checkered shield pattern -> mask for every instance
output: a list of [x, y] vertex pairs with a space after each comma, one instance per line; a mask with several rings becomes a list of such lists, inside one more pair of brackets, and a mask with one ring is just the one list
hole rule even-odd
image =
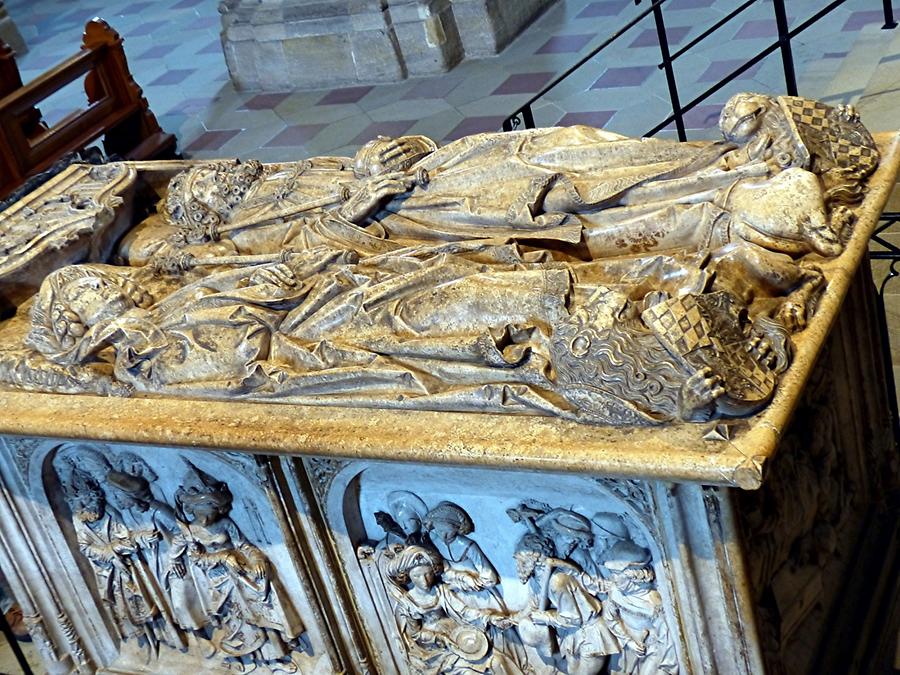
[[713, 341], [724, 366], [721, 370], [726, 386], [729, 393], [740, 392], [741, 399], [752, 400], [769, 396], [776, 384], [776, 375], [772, 370], [765, 368], [748, 353], [741, 350], [729, 349], [724, 349], [717, 339]]
[[672, 298], [655, 305], [642, 312], [642, 319], [671, 350], [680, 355], [684, 356], [699, 348], [713, 346], [709, 333], [709, 328], [695, 299], [691, 295], [680, 298]]
[[876, 168], [879, 157], [878, 152], [870, 135], [859, 123], [841, 119], [834, 108], [823, 103], [800, 97], [786, 96], [779, 98], [789, 113], [801, 136], [804, 143], [812, 153], [839, 168], [850, 169], [867, 174]]

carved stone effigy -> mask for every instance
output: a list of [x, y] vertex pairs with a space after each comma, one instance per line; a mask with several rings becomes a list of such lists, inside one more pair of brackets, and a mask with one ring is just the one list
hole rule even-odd
[[[844, 672], [851, 661], [876, 665], [884, 648], [863, 618], [879, 613], [878, 551], [858, 541], [880, 541], [897, 526], [876, 509], [900, 484], [865, 251], [900, 162], [895, 135], [870, 136], [853, 111], [799, 98], [740, 94], [723, 109], [721, 143], [680, 144], [577, 127], [470, 136], [442, 147], [421, 136], [373, 140], [353, 158], [322, 157], [271, 166], [252, 161], [127, 163], [71, 168], [0, 216], [8, 242], [0, 259], [0, 295], [9, 309], [0, 326], [0, 558], [50, 671], [516, 674]], [[873, 579], [848, 601], [841, 587], [859, 569]]]

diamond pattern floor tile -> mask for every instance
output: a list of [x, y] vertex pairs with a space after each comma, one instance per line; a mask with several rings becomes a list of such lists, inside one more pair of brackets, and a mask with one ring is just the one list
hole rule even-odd
[[197, 138], [189, 145], [184, 149], [189, 152], [205, 150], [212, 151], [218, 150], [229, 140], [240, 133], [241, 129], [231, 129], [227, 130], [218, 130], [208, 131], [204, 133]]
[[[94, 14], [104, 15], [122, 36], [132, 72], [164, 127], [179, 134], [179, 147], [190, 156], [225, 156], [229, 153], [296, 159], [310, 153], [352, 149], [377, 134], [425, 133], [439, 140], [498, 128], [507, 115], [586, 52], [646, 7], [631, 0], [558, 0], [497, 58], [465, 62], [448, 74], [387, 85], [371, 85], [316, 92], [237, 92], [229, 81], [219, 38], [218, 0], [106, 0], [7, 0], [6, 5], [32, 49], [18, 60], [24, 78], [33, 77], [78, 51], [83, 23]], [[591, 124], [639, 135], [664, 118], [667, 112], [665, 79], [656, 67], [659, 56], [652, 16], [646, 19], [534, 106], [540, 124]], [[685, 98], [719, 80], [745, 58], [771, 43], [776, 33], [770, 3], [757, 3], [715, 37], [706, 40], [676, 63], [676, 74]], [[876, 0], [850, 0], [794, 47], [802, 91], [807, 64], [821, 76], [822, 67], [834, 69], [853, 56], [858, 33], [878, 37], [883, 17]], [[679, 45], [734, 7], [734, 0], [668, 0], [664, 7], [671, 45]], [[730, 93], [744, 89], [778, 92], [785, 87], [777, 52], [687, 115], [688, 126], [707, 126]], [[821, 0], [791, 0], [789, 8], [799, 22], [821, 7]], [[860, 98], [866, 83], [860, 82], [858, 91], [855, 85], [828, 92], [835, 101]], [[892, 68], [896, 49], [878, 57], [885, 68]], [[48, 108], [53, 115], [64, 112], [67, 102], [54, 100]], [[885, 46], [895, 33], [883, 32]], [[890, 109], [871, 102], [871, 110]]]
[[299, 124], [287, 127], [263, 146], [266, 147], [280, 147], [302, 145], [313, 139], [316, 135], [328, 126], [324, 124]]

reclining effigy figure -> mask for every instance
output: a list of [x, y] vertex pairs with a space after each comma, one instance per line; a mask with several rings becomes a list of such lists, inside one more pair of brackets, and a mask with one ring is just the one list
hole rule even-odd
[[173, 178], [159, 211], [128, 233], [117, 251], [119, 265], [64, 266], [47, 276], [31, 307], [30, 326], [21, 321], [22, 343], [0, 354], [0, 379], [28, 389], [240, 398], [319, 404], [544, 414], [603, 424], [644, 424], [753, 414], [769, 401], [791, 355], [790, 333], [804, 328], [825, 280], [814, 261], [841, 254], [866, 177], [876, 169], [879, 151], [853, 112], [800, 98], [740, 94], [727, 103], [720, 120], [724, 141], [710, 144], [627, 138], [598, 129], [575, 127], [474, 135], [441, 147], [422, 137], [374, 140], [352, 158], [319, 158], [291, 164], [265, 165], [253, 161], [200, 164]]

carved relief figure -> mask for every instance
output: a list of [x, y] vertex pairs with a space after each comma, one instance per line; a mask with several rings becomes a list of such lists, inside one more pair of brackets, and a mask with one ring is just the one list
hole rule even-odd
[[[376, 511], [376, 523], [385, 530], [386, 538], [375, 546], [363, 545], [358, 551], [364, 570], [374, 560], [384, 583], [369, 582], [371, 588], [384, 589], [388, 603], [376, 593], [375, 601], [383, 608], [390, 607], [406, 654], [415, 672], [427, 667], [423, 672], [498, 673], [525, 673], [527, 660], [499, 588], [500, 576], [478, 544], [469, 535], [474, 532], [474, 524], [467, 512], [454, 502], [442, 501], [429, 510], [421, 498], [409, 491], [393, 491], [387, 497], [393, 517]], [[403, 541], [396, 533], [400, 528], [395, 521], [402, 522]], [[393, 536], [393, 545], [384, 544]]]
[[[635, 541], [622, 514], [600, 511], [590, 518], [576, 511], [528, 499], [506, 510], [512, 521], [525, 527], [526, 533], [517, 536], [512, 563], [515, 577], [503, 580], [481, 545], [472, 538], [476, 526], [468, 512], [455, 502], [441, 501], [429, 510], [421, 522], [428, 535], [420, 544], [397, 540], [394, 547], [362, 545], [358, 550], [366, 581], [384, 626], [396, 626], [400, 653], [408, 659], [412, 672], [504, 672], [638, 675], [679, 673], [675, 643], [668, 627], [650, 550]], [[394, 491], [386, 497], [399, 514], [398, 504], [416, 506], [408, 514], [418, 514], [426, 502], [412, 492]], [[524, 585], [526, 599], [523, 607], [509, 607], [501, 586], [515, 581]], [[409, 519], [409, 532], [419, 521], [417, 515]], [[383, 528], [384, 519], [375, 520]]]
[[292, 656], [295, 649], [312, 653], [303, 624], [274, 567], [260, 549], [247, 540], [231, 516], [233, 498], [229, 487], [187, 461], [188, 471], [174, 495], [174, 508], [158, 496], [157, 474], [144, 459], [131, 452], [107, 453], [94, 446], [70, 443], [56, 452], [53, 463], [71, 509], [78, 548], [91, 563], [100, 597], [123, 640], [133, 640], [147, 648], [147, 661], [157, 658], [163, 645], [205, 659], [217, 659], [226, 667], [249, 671], [264, 666], [267, 672], [296, 672], [298, 667]]
[[142, 542], [142, 548], [155, 576], [168, 595], [172, 623], [186, 631], [202, 630], [205, 620], [194, 583], [185, 574], [184, 566], [179, 562], [174, 565], [169, 564], [169, 554], [173, 540], [180, 530], [179, 521], [174, 508], [156, 498], [152, 493], [151, 484], [157, 477], [150, 467], [140, 458], [130, 453], [121, 453], [118, 458], [121, 471], [112, 469], [107, 474], [107, 480], [112, 489], [113, 499], [117, 501], [123, 515], [123, 521], [138, 542]]
[[396, 552], [407, 546], [416, 545], [433, 548], [431, 542], [423, 528], [423, 522], [428, 512], [427, 507], [420, 497], [409, 491], [393, 491], [387, 495], [388, 513], [379, 511], [375, 513], [376, 522], [385, 531], [385, 537], [378, 544], [376, 551], [385, 551]]
[[607, 594], [611, 629], [621, 642], [622, 652], [611, 668], [611, 673], [625, 675], [648, 675], [658, 673], [674, 674], [678, 672], [677, 658], [663, 612], [662, 599], [655, 585], [655, 575], [650, 551], [634, 542], [622, 517], [612, 513], [596, 513], [591, 519], [595, 529], [595, 555], [600, 571], [600, 576], [587, 581], [587, 586]]
[[570, 675], [598, 675], [606, 665], [610, 654], [621, 652], [621, 645], [611, 630], [604, 615], [604, 603], [588, 591], [580, 579], [581, 570], [554, 556], [554, 546], [550, 540], [530, 532], [521, 538], [516, 546], [515, 558], [519, 580], [528, 587], [528, 607], [519, 614], [516, 620], [524, 641], [537, 649], [545, 663], [554, 663], [557, 667]]
[[135, 538], [126, 526], [120, 513], [110, 505], [99, 483], [87, 472], [62, 460], [66, 496], [73, 514], [73, 520], [79, 549], [91, 563], [95, 574], [98, 590], [112, 617], [123, 640], [135, 639], [147, 647], [149, 657], [158, 652], [161, 642], [173, 647], [183, 647], [184, 639], [172, 623], [165, 598], [142, 549], [157, 540], [158, 533], [146, 529]]
[[265, 663], [275, 670], [297, 672], [297, 666], [291, 659], [291, 651], [302, 643], [303, 625], [264, 554], [246, 539], [230, 516], [233, 498], [228, 486], [185, 460], [188, 466], [184, 482], [175, 494], [176, 504], [181, 514], [180, 530], [173, 539], [170, 554], [171, 566], [190, 575], [196, 585], [213, 645], [229, 657], [243, 663]]
[[447, 573], [444, 563], [434, 551], [412, 544], [400, 550], [390, 561], [386, 572], [394, 585], [394, 613], [403, 636], [412, 672], [439, 675], [462, 675], [470, 673], [491, 673], [509, 675], [523, 673], [512, 655], [504, 653], [503, 645], [487, 632], [489, 628], [508, 629], [512, 624], [506, 615], [493, 609], [478, 607], [464, 598], [441, 578]]
[[[520, 612], [519, 631], [526, 643], [535, 647], [545, 663], [565, 663], [569, 669], [573, 661], [594, 672], [603, 667], [612, 673], [678, 673], [677, 657], [663, 611], [662, 599], [657, 589], [650, 551], [634, 541], [622, 516], [614, 513], [597, 512], [590, 519], [572, 510], [556, 507], [534, 500], [527, 500], [506, 512], [513, 521], [525, 525], [529, 532], [519, 543], [516, 554], [517, 568], [522, 583], [528, 583], [532, 607], [541, 610], [551, 607], [560, 608], [548, 590], [557, 585], [566, 592], [557, 598], [567, 607], [562, 614], [573, 613], [589, 621], [591, 634], [604, 646], [584, 661], [578, 653], [566, 653], [563, 641], [568, 629], [555, 627], [552, 621], [560, 620], [560, 614], [546, 615]], [[592, 619], [600, 617], [603, 629]]]
[[20, 325], [0, 351], [0, 380], [30, 389], [248, 398], [306, 403], [543, 414], [602, 424], [654, 424], [754, 414], [772, 398], [779, 377], [790, 364], [790, 333], [804, 328], [826, 280], [814, 260], [840, 255], [867, 179], [879, 162], [874, 142], [851, 109], [835, 109], [807, 99], [742, 94], [732, 98], [719, 120], [724, 141], [712, 145], [629, 138], [585, 127], [475, 135], [440, 147], [424, 138], [377, 139], [354, 158], [323, 158], [286, 165], [232, 162], [194, 167], [173, 179], [159, 212], [134, 230], [118, 252], [126, 265], [69, 267], [48, 275], [32, 305], [30, 326]]

